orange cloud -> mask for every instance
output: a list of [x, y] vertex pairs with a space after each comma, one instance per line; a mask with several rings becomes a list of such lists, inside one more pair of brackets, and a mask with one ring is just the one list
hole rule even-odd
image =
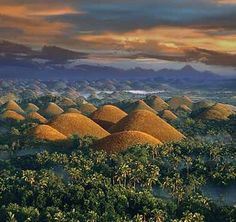
[[72, 14], [76, 14], [80, 13], [76, 11], [72, 8], [68, 7], [63, 7], [65, 8], [51, 9], [47, 9], [39, 11], [35, 11], [28, 14], [31, 16], [54, 16], [59, 15]]
[[0, 16], [1, 23], [0, 24], [0, 28], [9, 28], [21, 30], [22, 34], [15, 36], [8, 35], [8, 39], [11, 40], [16, 40], [22, 42], [28, 42], [32, 44], [39, 43], [49, 43], [52, 39], [59, 38], [64, 35], [65, 31], [71, 27], [71, 25], [66, 23], [54, 22], [49, 22], [45, 20], [42, 19], [30, 20], [23, 18], [17, 18], [4, 16]]
[[209, 35], [206, 31], [202, 31], [198, 29], [191, 28], [175, 27], [167, 26], [169, 27], [157, 27], [152, 29], [146, 30], [142, 30], [140, 29], [135, 31], [119, 34], [121, 33], [105, 33], [98, 35], [83, 35], [79, 37], [79, 40], [92, 44], [96, 46], [104, 46], [111, 47], [111, 49], [116, 49], [113, 47], [119, 47], [124, 50], [139, 50], [148, 53], [153, 53], [158, 52], [164, 54], [170, 54], [174, 55], [181, 54], [187, 49], [192, 48], [205, 48], [211, 50], [215, 50], [228, 53], [236, 51], [236, 34], [226, 35]]
[[18, 5], [19, 6], [17, 6], [1, 5], [0, 8], [0, 13], [1, 15], [16, 16], [24, 16], [26, 13], [26, 7]]
[[236, 4], [236, 0], [218, 0], [216, 1], [220, 4]]
[[56, 3], [52, 5], [50, 5], [40, 4], [14, 5], [0, 5], [0, 14], [3, 15], [11, 16], [16, 17], [23, 17], [42, 16], [52, 16], [69, 14], [73, 14], [82, 13], [77, 11], [71, 7], [62, 5]]
[[61, 3], [54, 1], [47, 4], [33, 2], [33, 3], [22, 4], [18, 3], [4, 3], [0, 5], [0, 28], [7, 29], [15, 29], [19, 30], [21, 34], [17, 36], [11, 36], [11, 33], [4, 33], [4, 37], [10, 40], [16, 40], [23, 43], [28, 42], [31, 44], [37, 43], [42, 44], [53, 42], [58, 39], [59, 41], [65, 34], [69, 29], [73, 27], [73, 25], [64, 22], [52, 21], [48, 21], [47, 18], [49, 16], [53, 16], [69, 14], [82, 13], [67, 5], [67, 7]]

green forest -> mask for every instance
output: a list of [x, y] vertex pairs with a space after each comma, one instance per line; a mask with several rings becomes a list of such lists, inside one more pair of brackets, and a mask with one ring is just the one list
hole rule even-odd
[[[227, 121], [204, 121], [185, 118], [179, 121], [172, 123], [189, 138], [178, 142], [165, 144], [154, 147], [147, 145], [137, 145], [117, 154], [108, 155], [105, 151], [97, 151], [90, 147], [96, 139], [91, 137], [80, 138], [75, 136], [71, 138], [69, 149], [68, 144], [36, 141], [27, 136], [27, 132], [35, 123], [28, 121], [20, 124], [16, 122], [6, 122], [12, 126], [8, 137], [2, 138], [1, 151], [12, 149], [12, 156], [8, 159], [2, 159], [0, 163], [0, 215], [1, 221], [15, 222], [32, 221], [58, 221], [62, 222], [73, 221], [164, 221], [235, 221], [236, 215], [235, 203], [209, 195], [204, 188], [210, 184], [224, 189], [230, 186], [235, 190], [236, 169], [235, 162], [235, 140], [232, 139], [235, 134], [234, 119]], [[14, 156], [14, 152], [22, 148], [29, 149], [36, 147], [45, 147], [45, 151], [31, 155], [21, 156]]]

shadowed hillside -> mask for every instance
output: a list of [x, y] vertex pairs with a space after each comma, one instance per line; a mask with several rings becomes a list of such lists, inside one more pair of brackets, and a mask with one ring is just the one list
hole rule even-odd
[[89, 115], [93, 112], [97, 110], [97, 109], [93, 104], [89, 103], [87, 103], [80, 105], [79, 110], [80, 111], [85, 115]]
[[176, 109], [180, 107], [181, 105], [185, 105], [189, 107], [190, 109], [191, 107], [193, 102], [192, 101], [189, 97], [185, 96], [177, 96], [179, 97], [174, 97], [169, 100], [167, 101], [169, 102], [167, 102], [172, 109]]
[[151, 135], [156, 138], [160, 140], [161, 142], [165, 142], [178, 141], [184, 138], [184, 135], [183, 135], [173, 127], [158, 116], [151, 112], [144, 110], [140, 110], [131, 113], [118, 122], [115, 126], [110, 129], [110, 132], [115, 133], [113, 132], [130, 131], [128, 130], [137, 131], [141, 131]]
[[233, 110], [232, 106], [231, 106], [227, 104], [217, 103], [209, 108], [208, 108], [199, 115], [200, 118], [211, 120], [228, 120], [228, 117], [231, 115], [235, 114], [235, 110]]
[[30, 112], [27, 116], [28, 119], [36, 120], [40, 122], [41, 123], [46, 123], [47, 121], [48, 120], [37, 112]]
[[1, 114], [1, 118], [3, 119], [7, 119], [12, 120], [21, 121], [25, 119], [25, 117], [18, 113], [14, 111], [10, 110], [7, 110]]
[[169, 121], [173, 121], [177, 119], [178, 118], [172, 111], [168, 110], [164, 110], [161, 114], [161, 117], [166, 120]]
[[94, 145], [94, 148], [100, 150], [104, 150], [108, 153], [114, 153], [119, 152], [128, 148], [129, 147], [136, 145], [140, 145], [147, 144], [154, 146], [156, 146], [162, 144], [159, 140], [145, 133], [137, 131], [122, 131], [124, 132], [120, 132], [112, 134], [102, 139], [97, 141]]
[[146, 103], [153, 109], [158, 112], [162, 111], [166, 109], [168, 109], [169, 106], [161, 97], [157, 96], [149, 96], [151, 97], [147, 97], [145, 100]]
[[11, 100], [7, 102], [4, 106], [5, 110], [11, 110], [16, 112], [20, 114], [23, 114], [24, 112], [24, 111], [15, 101]]
[[43, 112], [45, 115], [45, 116], [49, 117], [53, 117], [61, 114], [65, 111], [64, 110], [56, 104], [52, 102], [50, 102], [47, 107]]

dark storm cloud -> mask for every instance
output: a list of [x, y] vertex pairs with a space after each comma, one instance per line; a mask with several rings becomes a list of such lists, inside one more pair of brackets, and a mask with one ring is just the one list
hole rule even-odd
[[198, 48], [193, 48], [195, 49], [190, 49], [185, 51], [184, 55], [180, 56], [168, 56], [157, 54], [138, 54], [127, 57], [130, 58], [134, 58], [132, 59], [143, 58], [153, 58], [163, 60], [179, 62], [201, 62], [208, 65], [216, 65], [232, 67], [236, 68], [236, 54], [224, 53], [211, 50], [209, 50]]
[[194, 61], [199, 61], [209, 65], [217, 65], [219, 64], [223, 66], [227, 66], [236, 67], [236, 54], [232, 54], [219, 52], [211, 50], [202, 49], [196, 48], [197, 49], [193, 49], [186, 52], [186, 58], [187, 58]]
[[137, 0], [115, 1], [94, 1], [96, 0], [88, 1], [84, 1], [81, 0], [74, 2], [73, 6], [78, 9], [85, 12], [83, 15], [64, 15], [51, 18], [52, 19], [69, 22], [75, 25], [75, 27], [81, 30], [92, 30], [96, 32], [112, 31], [119, 32], [125, 32], [137, 29], [145, 29], [163, 25], [171, 25], [192, 27], [209, 29], [210, 28], [236, 29], [236, 5], [228, 4], [219, 4], [215, 1], [172, 0], [167, 0], [163, 1], [157, 0]]

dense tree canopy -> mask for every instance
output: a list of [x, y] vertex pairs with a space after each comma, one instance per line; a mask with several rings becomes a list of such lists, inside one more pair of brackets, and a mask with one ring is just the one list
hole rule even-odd
[[[164, 221], [179, 222], [190, 221], [195, 222], [210, 221], [235, 221], [236, 216], [235, 199], [225, 197], [220, 197], [206, 191], [210, 187], [220, 187], [223, 191], [232, 186], [235, 191], [236, 171], [235, 159], [236, 155], [235, 128], [235, 116], [226, 121], [203, 121], [192, 116], [184, 114], [170, 123], [188, 137], [180, 142], [168, 143], [154, 147], [147, 145], [136, 145], [119, 153], [110, 155], [103, 151], [96, 151], [92, 145], [98, 139], [89, 137], [80, 138], [72, 135], [68, 143], [43, 142], [34, 139], [29, 133], [31, 129], [40, 123], [35, 120], [25, 120], [21, 122], [1, 120], [0, 151], [0, 221], [19, 222], [27, 221], [42, 222], [53, 221], [57, 222], [84, 221], [123, 221], [154, 221], [159, 222]], [[54, 102], [61, 99], [50, 97], [43, 97], [42, 101], [38, 101], [37, 105], [41, 106], [46, 101]], [[6, 158], [5, 153], [9, 154]]]

